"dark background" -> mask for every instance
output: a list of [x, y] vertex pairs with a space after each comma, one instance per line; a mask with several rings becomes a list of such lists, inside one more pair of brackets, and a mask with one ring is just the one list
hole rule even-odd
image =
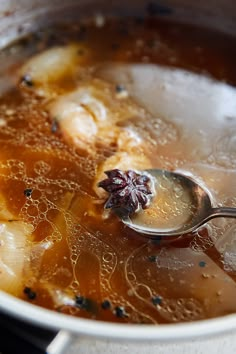
[[53, 339], [57, 333], [51, 330], [46, 330], [41, 328], [19, 320], [0, 312], [0, 354], [41, 354], [46, 353], [46, 349], [49, 344]]

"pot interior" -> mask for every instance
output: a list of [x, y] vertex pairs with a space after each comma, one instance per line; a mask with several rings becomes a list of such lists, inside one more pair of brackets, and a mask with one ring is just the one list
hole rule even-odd
[[[217, 31], [219, 50], [214, 48], [212, 56], [219, 54], [226, 49], [224, 59], [230, 69], [219, 71], [220, 65], [211, 58], [208, 63], [195, 63], [195, 57], [191, 58], [186, 54], [189, 61], [187, 65], [176, 64], [171, 48], [165, 51], [173, 58], [167, 63], [164, 58], [158, 69], [155, 62], [149, 61], [148, 54], [143, 55], [142, 59], [116, 61], [116, 67], [101, 64], [96, 72], [100, 80], [111, 82], [118, 87], [121, 79], [124, 86], [133, 93], [132, 97], [144, 107], [148, 108], [148, 116], [157, 117], [159, 126], [163, 123], [162, 118], [168, 117], [167, 124], [162, 127], [172, 145], [173, 152], [175, 143], [177, 152], [174, 158], [177, 162], [188, 148], [189, 140], [196, 150], [186, 153], [189, 159], [186, 165], [173, 162], [170, 156], [168, 161], [157, 160], [162, 168], [180, 168], [191, 173], [201, 179], [210, 188], [215, 203], [235, 203], [235, 187], [233, 183], [236, 172], [235, 157], [235, 96], [236, 74], [233, 68], [236, 54], [233, 49], [236, 15], [234, 1], [203, 1], [195, 2], [171, 0], [154, 2], [138, 1], [68, 1], [64, 4], [59, 1], [37, 1], [33, 2], [24, 0], [0, 4], [0, 47], [4, 48], [12, 42], [32, 32], [39, 32], [46, 27], [63, 23], [78, 22], [82, 18], [94, 18], [98, 21], [103, 21], [104, 16], [128, 18], [135, 17], [137, 22], [144, 14], [153, 16], [155, 23], [168, 23], [170, 28], [176, 23], [198, 26], [204, 31], [210, 31], [205, 44], [212, 38], [217, 42], [212, 34]], [[193, 336], [219, 332], [236, 327], [236, 318], [234, 314], [235, 269], [233, 253], [235, 222], [221, 221], [200, 232], [190, 243], [190, 252], [184, 241], [181, 247], [157, 242], [155, 251], [153, 244], [138, 240], [131, 255], [127, 257], [126, 280], [132, 287], [129, 297], [135, 294], [145, 302], [149, 299], [165, 320], [157, 327], [148, 325], [144, 318], [151, 318], [151, 314], [141, 317], [144, 324], [141, 330], [134, 325], [111, 324], [83, 319], [73, 318], [64, 314], [57, 314], [23, 302], [3, 293], [0, 294], [0, 305], [3, 310], [50, 327], [63, 328], [88, 334], [126, 338], [136, 338], [138, 333], [141, 339], [161, 339]], [[176, 283], [176, 287], [184, 288], [187, 284], [177, 275], [182, 272], [191, 283], [191, 269], [197, 267], [201, 270], [196, 275], [202, 279], [213, 279], [210, 286], [200, 283], [205, 297], [212, 286], [212, 296], [227, 304], [222, 312], [215, 310], [209, 311], [208, 320], [204, 320], [204, 312], [189, 294], [185, 313], [181, 312], [182, 305], [187, 299], [180, 297], [181, 290], [176, 290], [174, 302], [167, 299], [164, 311], [162, 307], [163, 296], [158, 294], [158, 288], [150, 294], [150, 289], [157, 270], [166, 274]], [[105, 278], [114, 271], [113, 265], [122, 264], [119, 252], [113, 252], [108, 241], [102, 254], [104, 267], [104, 287], [109, 285]], [[185, 149], [178, 150], [179, 129], [173, 128], [184, 121], [183, 138], [188, 135]], [[135, 279], [144, 268], [149, 269], [149, 286]], [[220, 279], [225, 277], [227, 271], [226, 289], [225, 294], [221, 294], [214, 279]], [[159, 149], [165, 158], [165, 139], [160, 135], [155, 137], [160, 143]], [[170, 318], [169, 311], [172, 323], [195, 319], [196, 323], [166, 326]], [[116, 305], [108, 321], [110, 321], [114, 313], [123, 320], [119, 314], [123, 306]], [[102, 241], [91, 234], [94, 244], [90, 247], [99, 248]], [[180, 27], [173, 36], [179, 40], [184, 30]], [[204, 42], [204, 35], [193, 31], [193, 36]], [[91, 269], [88, 273], [93, 277], [93, 261], [96, 269], [96, 261], [91, 257]], [[99, 83], [99, 89], [108, 92], [110, 87]], [[55, 116], [61, 112], [61, 106], [54, 105]], [[1, 75], [8, 67], [10, 62], [5, 62], [1, 69]], [[195, 46], [196, 57], [203, 48]], [[223, 44], [227, 37], [230, 49]], [[40, 164], [46, 175], [46, 164]], [[83, 258], [90, 257], [87, 248]], [[207, 75], [203, 73], [204, 64], [207, 69]], [[1, 81], [2, 91], [7, 89]], [[165, 25], [161, 30], [165, 36]], [[86, 235], [89, 236], [89, 231], [85, 229]], [[30, 193], [30, 187], [24, 190]], [[205, 301], [199, 294], [200, 301]], [[141, 40], [137, 45], [143, 46]], [[148, 89], [153, 93], [147, 95]], [[99, 41], [106, 36], [105, 32]], [[193, 287], [192, 293], [198, 290]], [[76, 301], [84, 301], [78, 297]], [[199, 138], [202, 145], [198, 146]], [[154, 96], [160, 96], [157, 101]], [[116, 254], [116, 260], [111, 259]], [[173, 269], [168, 273], [169, 268]]]

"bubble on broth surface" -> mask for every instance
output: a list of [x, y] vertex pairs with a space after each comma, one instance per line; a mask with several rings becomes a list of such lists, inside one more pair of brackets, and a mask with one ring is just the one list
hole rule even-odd
[[34, 171], [39, 175], [44, 175], [49, 174], [47, 173], [51, 170], [51, 166], [47, 163], [42, 160], [43, 161], [37, 161], [34, 165]]
[[[5, 144], [10, 144], [12, 147], [27, 148], [29, 152], [42, 153], [46, 155], [56, 157], [63, 161], [69, 161], [75, 164], [91, 179], [95, 173], [95, 162], [88, 156], [81, 156], [74, 148], [67, 145], [55, 134], [51, 134], [51, 125], [47, 120], [47, 114], [43, 115], [41, 109], [44, 113], [44, 106], [38, 101], [32, 101], [32, 97], [26, 97], [27, 103], [18, 107], [18, 117], [7, 117], [8, 126], [4, 127], [0, 127], [0, 140]], [[20, 121], [20, 126], [15, 127], [16, 121]], [[12, 121], [13, 126], [10, 125]], [[30, 115], [30, 121], [28, 118]]]
[[[153, 306], [155, 307], [155, 317], [158, 316], [160, 321], [166, 320], [173, 322], [193, 320], [204, 318], [204, 311], [201, 303], [193, 298], [179, 299], [177, 295], [175, 299], [169, 299], [166, 293], [170, 294], [173, 290], [172, 286], [178, 283], [180, 287], [183, 287], [183, 283], [181, 283], [182, 275], [190, 269], [194, 267], [187, 250], [186, 251], [176, 249], [175, 251], [171, 252], [164, 248], [157, 250], [153, 247], [144, 245], [133, 251], [127, 260], [126, 265], [126, 275], [130, 288], [138, 301], [139, 306], [145, 306], [146, 312], [153, 316], [154, 311]], [[168, 277], [167, 268], [170, 274], [174, 274], [179, 278], [179, 283], [173, 279], [169, 286], [172, 290], [167, 291], [162, 279], [163, 277], [160, 272], [165, 272], [165, 277]], [[147, 266], [146, 270], [143, 270], [144, 264]], [[150, 252], [154, 252], [155, 258], [152, 253]]]
[[164, 268], [168, 269], [179, 270], [193, 267], [193, 263], [183, 260], [179, 260], [179, 257], [177, 257], [174, 255], [173, 257], [169, 257], [167, 253], [166, 255], [165, 249], [162, 249], [157, 255], [156, 264], [157, 268], [161, 269]]
[[217, 139], [213, 147], [213, 151], [212, 155], [209, 156], [209, 161], [218, 165], [226, 168], [235, 169], [236, 167], [236, 130], [234, 129], [230, 129], [232, 130], [228, 130], [228, 132], [224, 133], [224, 135]]
[[[62, 238], [62, 234], [64, 230], [57, 226], [55, 222], [57, 214], [61, 215], [61, 219], [66, 218], [66, 215], [63, 206], [62, 207], [58, 204], [61, 198], [58, 198], [58, 192], [60, 192], [61, 188], [64, 189], [64, 193], [71, 190], [73, 193], [80, 190], [80, 185], [72, 181], [60, 179], [54, 180], [38, 175], [39, 169], [38, 171], [39, 165], [44, 172], [48, 173], [51, 169], [50, 165], [40, 161], [36, 161], [35, 165], [37, 174], [34, 178], [27, 174], [27, 169], [25, 164], [23, 161], [15, 160], [8, 160], [4, 163], [2, 160], [1, 165], [0, 175], [3, 180], [14, 181], [19, 181], [22, 185], [21, 194], [28, 185], [32, 190], [32, 194], [28, 197], [25, 198], [24, 204], [19, 207], [19, 215], [24, 221], [33, 225], [35, 230], [43, 225], [44, 232], [41, 231], [42, 239], [52, 242], [59, 242]], [[50, 199], [47, 197], [47, 188], [50, 188]]]
[[200, 302], [193, 298], [180, 298], [178, 299], [170, 299], [164, 300], [160, 306], [158, 306], [158, 310], [161, 315], [166, 319], [171, 322], [181, 322], [197, 320], [203, 319], [205, 316], [204, 310], [202, 305]]
[[223, 262], [225, 271], [230, 272], [236, 272], [236, 255], [234, 251], [226, 252], [228, 251], [224, 252]]
[[215, 239], [216, 238], [218, 234], [217, 234], [216, 230], [209, 225], [206, 225], [205, 227], [195, 233], [193, 240], [190, 243], [190, 247], [193, 251], [198, 252], [204, 252], [211, 248], [214, 245]]
[[215, 246], [220, 253], [221, 255], [221, 261], [226, 272], [235, 273], [236, 271], [236, 222], [231, 222], [228, 227], [226, 231], [221, 235], [221, 237], [216, 240]]
[[15, 159], [10, 159], [5, 162], [5, 163], [2, 161], [1, 160], [0, 171], [1, 176], [7, 179], [12, 179], [19, 180], [23, 179], [26, 173], [26, 171], [25, 166], [23, 162]]
[[[79, 231], [82, 237], [78, 234], [73, 233], [73, 236], [69, 236], [68, 241], [73, 244], [73, 253], [76, 245], [76, 262], [73, 262], [73, 266], [75, 278], [79, 285], [82, 280], [82, 274], [77, 270], [80, 265], [80, 258], [83, 252], [87, 250], [96, 257], [99, 263], [99, 290], [101, 293], [102, 298], [109, 298], [112, 304], [113, 308], [123, 306], [126, 310], [128, 320], [130, 321], [148, 323], [154, 323], [155, 321], [144, 312], [144, 309], [133, 306], [128, 297], [126, 298], [119, 293], [116, 289], [117, 285], [113, 285], [113, 281], [112, 278], [114, 273], [117, 269], [117, 252], [113, 249], [109, 245], [99, 238], [100, 236], [93, 233], [93, 234], [88, 231], [82, 226], [77, 227], [77, 232]], [[93, 269], [93, 272], [97, 272], [97, 269]], [[76, 240], [72, 238], [76, 236]]]
[[139, 135], [143, 137], [145, 141], [155, 146], [159, 146], [159, 145], [163, 146], [174, 142], [178, 139], [179, 135], [178, 131], [175, 125], [172, 123], [158, 117], [153, 117], [152, 115], [148, 115], [143, 119], [136, 117], [127, 121], [122, 125], [129, 126]]

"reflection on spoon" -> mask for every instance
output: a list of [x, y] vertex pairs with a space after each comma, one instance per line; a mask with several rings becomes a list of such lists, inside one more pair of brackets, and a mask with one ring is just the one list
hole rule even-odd
[[[220, 207], [213, 207], [209, 192], [197, 182], [189, 176], [182, 174], [159, 169], [151, 169], [141, 172], [134, 172], [133, 177], [125, 180], [116, 176], [117, 171], [122, 172], [124, 177], [131, 171], [124, 172], [117, 170], [108, 171], [108, 174], [113, 175], [112, 179], [108, 179], [99, 183], [99, 186], [105, 189], [111, 194], [105, 207], [113, 210], [123, 222], [127, 226], [149, 238], [155, 238], [155, 236], [173, 236], [186, 234], [194, 231], [209, 220], [218, 217], [236, 217], [236, 208]], [[130, 210], [128, 202], [132, 203]], [[153, 187], [156, 192], [151, 192]], [[143, 186], [140, 184], [143, 180]], [[127, 196], [127, 189], [129, 193]]]

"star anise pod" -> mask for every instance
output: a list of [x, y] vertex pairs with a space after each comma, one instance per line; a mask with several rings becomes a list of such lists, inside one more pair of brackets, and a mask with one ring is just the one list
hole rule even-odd
[[105, 172], [108, 178], [103, 180], [97, 184], [102, 188], [110, 194], [108, 199], [105, 204], [105, 208], [109, 210], [109, 208], [118, 210], [123, 213], [130, 215], [138, 211], [142, 208], [143, 209], [149, 205], [150, 201], [154, 194], [153, 179], [149, 174], [145, 172], [141, 172], [130, 170], [126, 171], [122, 171], [118, 169], [114, 169]]

